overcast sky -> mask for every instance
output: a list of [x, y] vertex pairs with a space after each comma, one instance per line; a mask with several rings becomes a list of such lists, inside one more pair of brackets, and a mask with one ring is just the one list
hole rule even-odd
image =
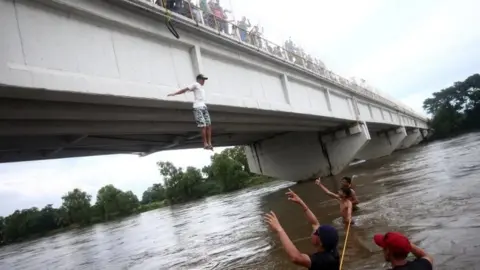
[[[480, 0], [405, 0], [401, 1], [389, 0], [337, 1], [327, 0], [293, 1], [289, 0], [221, 0], [221, 4], [234, 10], [235, 20], [246, 14], [252, 24], [259, 24], [264, 27], [266, 37], [279, 43], [291, 36], [293, 41], [310, 53], [317, 56], [333, 71], [347, 77], [354, 76], [365, 79], [371, 84], [422, 113], [422, 101], [433, 93], [480, 70], [480, 15]], [[119, 188], [133, 191], [140, 197], [145, 188], [161, 180], [155, 165], [158, 160], [169, 160], [180, 166], [194, 166], [201, 167], [209, 163], [211, 152], [199, 149], [157, 153], [143, 158], [125, 155], [94, 157], [8, 164], [0, 165], [0, 215], [6, 215], [18, 208], [41, 207], [49, 203], [59, 206], [63, 194], [76, 187], [86, 190], [94, 196], [99, 188], [107, 184], [113, 184]]]

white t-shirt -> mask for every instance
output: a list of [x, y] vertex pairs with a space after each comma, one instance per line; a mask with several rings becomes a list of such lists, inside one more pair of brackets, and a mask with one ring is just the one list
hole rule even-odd
[[194, 95], [194, 99], [193, 108], [199, 108], [206, 107], [205, 100], [205, 94], [204, 90], [201, 85], [197, 82], [195, 82], [195, 83], [188, 87], [189, 91], [192, 91]]

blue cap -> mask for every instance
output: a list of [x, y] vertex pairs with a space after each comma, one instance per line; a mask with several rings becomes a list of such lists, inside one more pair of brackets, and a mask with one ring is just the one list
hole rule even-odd
[[325, 250], [326, 251], [330, 251], [336, 249], [338, 245], [339, 238], [337, 230], [332, 226], [328, 225], [322, 225], [313, 233], [319, 237], [322, 244], [322, 246]]

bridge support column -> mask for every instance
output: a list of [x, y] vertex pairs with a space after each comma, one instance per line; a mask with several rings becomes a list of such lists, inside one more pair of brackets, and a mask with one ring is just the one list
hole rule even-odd
[[428, 131], [429, 130], [422, 129], [421, 131], [422, 139], [423, 141], [423, 139], [427, 139], [429, 134]]
[[412, 146], [419, 144], [424, 138], [423, 131], [424, 130], [419, 129], [419, 135], [417, 139], [413, 142]]
[[371, 139], [365, 147], [358, 153], [356, 157], [357, 159], [368, 160], [390, 155], [402, 142], [407, 136], [406, 130], [403, 126], [398, 128], [379, 132], [375, 134], [371, 134]]
[[397, 150], [404, 149], [408, 148], [415, 144], [418, 140], [422, 138], [421, 135], [420, 130], [417, 128], [415, 128], [411, 130], [407, 130], [407, 135], [397, 149]]
[[309, 179], [319, 176], [334, 175], [340, 173], [354, 158], [358, 152], [367, 144], [370, 139], [370, 135], [365, 124], [361, 123], [349, 128], [342, 129], [328, 134], [324, 134], [317, 132], [293, 132], [280, 135], [252, 144], [246, 147], [246, 153], [250, 170], [255, 173], [274, 177], [285, 180], [295, 181]]

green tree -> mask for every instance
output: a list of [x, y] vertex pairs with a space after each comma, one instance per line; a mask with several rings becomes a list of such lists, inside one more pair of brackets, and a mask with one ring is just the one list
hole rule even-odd
[[8, 242], [16, 240], [16, 239], [25, 238], [31, 235], [41, 233], [42, 231], [41, 225], [39, 222], [40, 212], [37, 207], [33, 207], [29, 209], [17, 210], [11, 215], [5, 218], [4, 239]]
[[97, 201], [95, 206], [95, 210], [106, 220], [112, 219], [113, 217], [126, 215], [131, 214], [136, 211], [140, 204], [138, 199], [136, 195], [131, 191], [123, 192], [122, 190], [118, 189], [112, 185], [108, 185], [103, 187], [98, 191], [97, 196]]
[[[245, 170], [245, 165], [241, 163], [241, 160], [239, 161], [233, 158], [241, 156], [241, 154], [236, 153], [232, 151], [228, 151], [224, 150], [219, 154], [214, 154], [211, 159], [211, 165], [204, 168], [204, 172], [207, 174], [209, 179], [217, 183], [220, 187], [222, 192], [228, 192], [236, 190], [245, 187], [250, 176], [249, 172]], [[232, 152], [234, 153], [232, 156]]]
[[126, 215], [134, 213], [136, 209], [140, 206], [140, 203], [137, 196], [131, 191], [126, 191], [128, 192], [120, 192], [117, 196], [117, 203], [119, 207], [119, 213], [122, 215]]
[[223, 153], [227, 156], [233, 160], [234, 160], [242, 165], [242, 170], [250, 174], [251, 173], [248, 164], [247, 157], [245, 151], [245, 147], [243, 146], [236, 146], [234, 147], [225, 149], [225, 150], [221, 152]]
[[40, 215], [38, 219], [38, 223], [39, 223], [41, 227], [41, 231], [44, 232], [56, 229], [60, 227], [64, 224], [63, 221], [58, 209], [53, 208], [52, 204], [49, 204], [43, 208], [40, 212]]
[[165, 200], [165, 188], [160, 184], [154, 184], [146, 190], [143, 194], [141, 203], [144, 204], [148, 204], [154, 202], [160, 202], [164, 200]]
[[84, 192], [79, 189], [75, 189], [69, 192], [61, 198], [63, 201], [62, 206], [68, 214], [69, 218], [69, 223], [81, 224], [85, 224], [90, 222], [91, 195]]
[[165, 198], [171, 203], [175, 203], [182, 202], [203, 197], [205, 195], [202, 187], [204, 183], [201, 172], [197, 169], [193, 167], [187, 167], [185, 173], [182, 168], [178, 168], [174, 166], [171, 162], [158, 162], [157, 165], [159, 166], [160, 172], [164, 179], [165, 185]]
[[101, 212], [104, 219], [108, 220], [116, 216], [120, 213], [120, 208], [118, 204], [118, 200], [117, 196], [123, 192], [116, 188], [112, 184], [105, 186], [100, 189], [97, 194], [97, 199], [96, 203]]
[[442, 138], [456, 134], [468, 130], [480, 128], [480, 121], [478, 121], [480, 114], [480, 74], [475, 74], [460, 82], [455, 82], [453, 85], [438, 92], [433, 93], [433, 97], [425, 99], [423, 106], [426, 111], [434, 116], [429, 124], [434, 130], [434, 138]]
[[4, 237], [5, 225], [5, 218], [2, 216], [0, 216], [0, 243], [1, 245], [4, 241]]

